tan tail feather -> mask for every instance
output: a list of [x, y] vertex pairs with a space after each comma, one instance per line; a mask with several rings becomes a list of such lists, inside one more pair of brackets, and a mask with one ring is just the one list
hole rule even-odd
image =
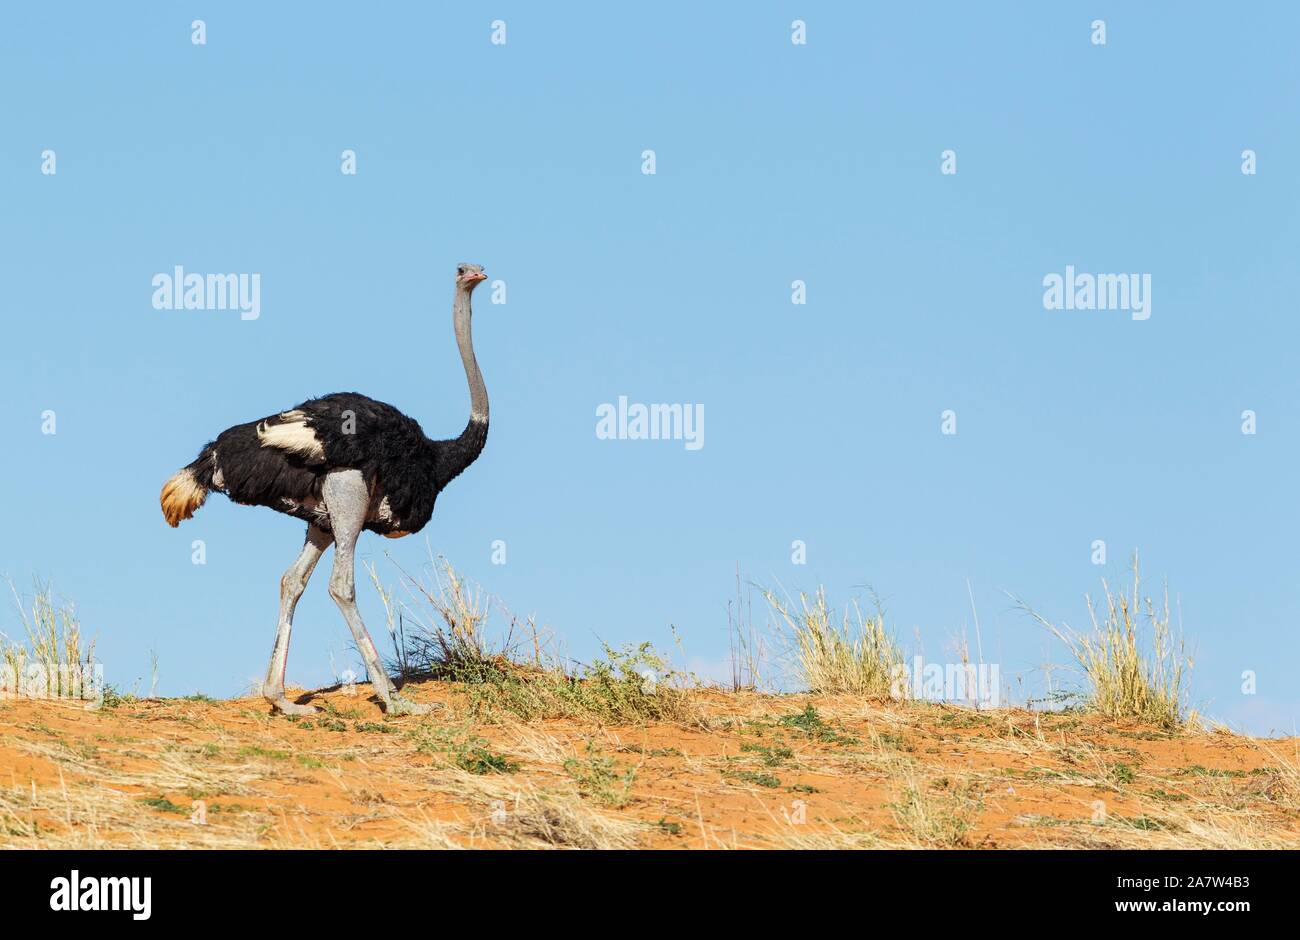
[[207, 490], [199, 484], [190, 470], [183, 469], [172, 476], [163, 486], [160, 497], [161, 507], [167, 523], [172, 527], [177, 527], [181, 521], [191, 518], [195, 511], [203, 505], [207, 496]]

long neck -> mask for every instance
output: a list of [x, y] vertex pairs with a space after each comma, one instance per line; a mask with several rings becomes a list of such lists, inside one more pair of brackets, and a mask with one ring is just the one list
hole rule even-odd
[[453, 309], [455, 334], [458, 347], [463, 363], [469, 387], [471, 402], [470, 423], [478, 422], [487, 425], [489, 416], [489, 403], [485, 385], [475, 357], [472, 339], [472, 323], [471, 294], [469, 290], [457, 288]]
[[463, 362], [470, 393], [470, 416], [466, 427], [459, 437], [441, 442], [438, 478], [439, 487], [444, 486], [467, 468], [481, 453], [486, 441], [489, 417], [489, 404], [486, 388], [473, 349], [471, 324], [472, 318], [470, 291], [457, 286], [453, 308], [454, 326], [457, 344]]

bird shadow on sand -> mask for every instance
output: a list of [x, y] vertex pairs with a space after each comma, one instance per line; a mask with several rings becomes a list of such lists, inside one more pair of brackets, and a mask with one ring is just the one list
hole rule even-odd
[[[370, 683], [339, 683], [307, 691], [289, 700], [298, 705], [310, 705], [317, 704], [313, 700], [330, 694], [343, 693], [382, 708], [384, 701], [373, 691], [363, 693], [362, 689], [374, 689]], [[409, 687], [420, 687], [424, 682], [410, 679], [392, 679], [393, 684], [398, 694]], [[350, 687], [353, 691], [347, 692]]]

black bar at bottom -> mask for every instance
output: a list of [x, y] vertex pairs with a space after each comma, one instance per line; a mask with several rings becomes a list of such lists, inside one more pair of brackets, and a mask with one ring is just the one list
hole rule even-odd
[[232, 852], [130, 851], [26, 851], [0, 853], [0, 882], [7, 922], [112, 920], [133, 927], [329, 927], [360, 926], [377, 914], [388, 927], [437, 927], [446, 916], [477, 918], [493, 930], [510, 921], [537, 926], [549, 920], [614, 929], [622, 923], [763, 929], [787, 920], [795, 927], [826, 918], [881, 924], [873, 913], [928, 927], [1011, 924], [1009, 919], [1044, 914], [1072, 923], [1102, 918], [1154, 922], [1195, 916], [1225, 928], [1252, 914], [1288, 912], [1293, 896], [1292, 853], [1196, 851], [816, 852]]

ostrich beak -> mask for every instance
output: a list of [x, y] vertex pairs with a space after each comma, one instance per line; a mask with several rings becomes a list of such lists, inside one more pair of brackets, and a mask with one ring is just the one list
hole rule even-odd
[[467, 282], [476, 283], [487, 279], [487, 275], [482, 272], [466, 274], [465, 279]]

